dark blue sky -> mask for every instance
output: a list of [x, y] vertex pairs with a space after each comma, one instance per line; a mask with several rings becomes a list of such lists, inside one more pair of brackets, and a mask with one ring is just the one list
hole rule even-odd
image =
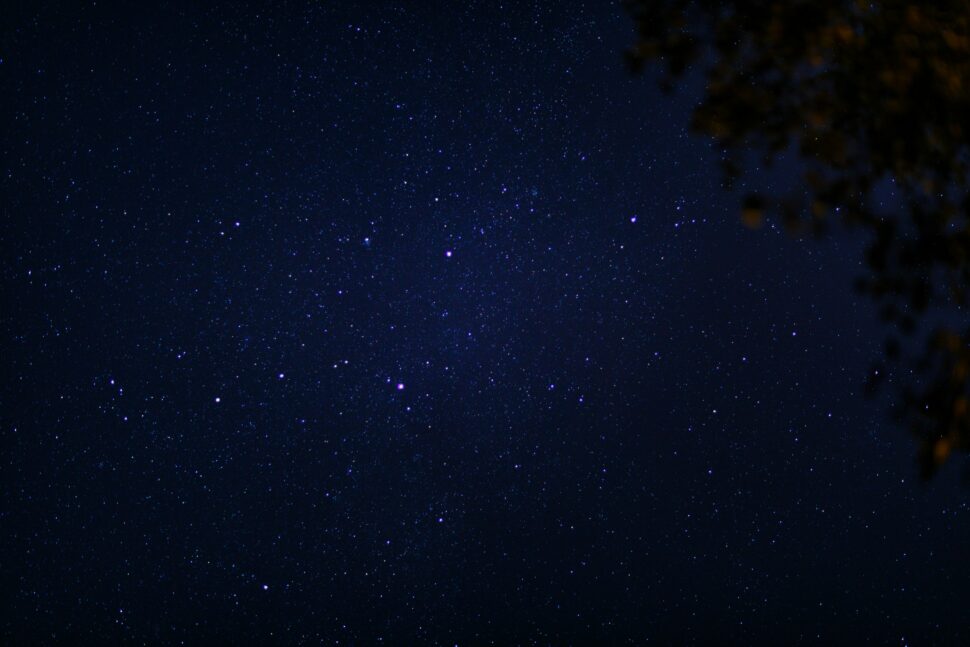
[[[794, 241], [772, 225], [753, 233], [739, 225], [737, 196], [722, 191], [715, 150], [686, 131], [699, 83], [664, 97], [651, 77], [631, 78], [620, 55], [635, 34], [617, 3], [340, 3], [127, 7], [99, 3], [18, 3], [0, 26], [2, 311], [0, 627], [5, 643], [251, 643], [532, 644], [682, 642], [945, 642], [963, 639], [968, 511], [955, 464], [928, 485], [917, 482], [911, 441], [888, 417], [886, 402], [860, 395], [883, 338], [872, 307], [850, 287], [862, 270], [861, 242], [843, 235], [822, 243]], [[783, 173], [754, 175], [752, 182], [788, 190]]]

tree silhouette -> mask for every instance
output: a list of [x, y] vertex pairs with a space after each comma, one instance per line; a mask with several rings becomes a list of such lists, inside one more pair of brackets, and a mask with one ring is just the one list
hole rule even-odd
[[[627, 0], [626, 7], [637, 24], [638, 40], [626, 53], [634, 72], [658, 62], [664, 72], [663, 86], [670, 89], [692, 67], [706, 74], [705, 95], [693, 115], [692, 128], [715, 139], [725, 150], [725, 178], [729, 184], [744, 171], [743, 156], [754, 151], [768, 164], [791, 151], [798, 154], [805, 190], [780, 197], [752, 193], [744, 198], [741, 220], [750, 227], [760, 226], [765, 215], [780, 217], [792, 230], [822, 234], [833, 221], [871, 232], [867, 258], [869, 273], [858, 282], [892, 325], [885, 349], [889, 361], [910, 363], [912, 377], [905, 380], [896, 412], [919, 441], [919, 464], [927, 478], [955, 451], [970, 451], [970, 329], [960, 325], [970, 289], [970, 147], [970, 6], [964, 0], [940, 0], [930, 3], [896, 1], [802, 0], [775, 1]], [[931, 324], [937, 329], [926, 337], [924, 350], [901, 353], [914, 344], [900, 343]], [[880, 203], [879, 195], [888, 185], [896, 196], [888, 206]]]

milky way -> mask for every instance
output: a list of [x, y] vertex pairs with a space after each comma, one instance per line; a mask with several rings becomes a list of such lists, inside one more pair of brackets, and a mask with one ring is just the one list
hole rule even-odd
[[882, 339], [869, 303], [852, 292], [861, 242], [845, 236], [822, 242], [792, 240], [773, 225], [751, 232], [740, 225], [738, 196], [721, 189], [717, 151], [687, 131], [699, 83], [664, 96], [652, 77], [630, 77], [621, 50], [634, 41], [632, 23], [614, 3], [288, 3], [277, 6], [63, 6], [24, 3], [4, 17], [0, 42], [2, 186], [2, 514], [0, 630], [6, 643], [369, 643], [412, 644], [835, 641], [857, 638], [955, 640], [962, 630], [967, 508], [953, 473], [924, 488], [913, 482], [912, 444], [861, 387]]

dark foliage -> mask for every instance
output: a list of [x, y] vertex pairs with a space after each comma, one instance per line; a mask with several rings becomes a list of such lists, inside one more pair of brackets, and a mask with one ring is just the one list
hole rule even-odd
[[[928, 477], [955, 451], [970, 451], [970, 330], [960, 326], [970, 289], [970, 195], [968, 191], [970, 108], [970, 5], [960, 0], [925, 3], [893, 1], [795, 0], [782, 2], [657, 0], [630, 0], [626, 4], [638, 27], [639, 39], [627, 54], [634, 71], [657, 62], [665, 67], [664, 85], [671, 87], [692, 67], [702, 67], [707, 78], [706, 94], [693, 116], [693, 129], [714, 138], [726, 151], [725, 173], [729, 182], [745, 171], [737, 161], [747, 152], [762, 154], [766, 163], [795, 150], [802, 164], [804, 190], [789, 196], [748, 195], [741, 216], [747, 226], [758, 227], [766, 214], [783, 218], [790, 229], [821, 234], [834, 222], [869, 230], [872, 242], [866, 256], [870, 270], [859, 285], [874, 299], [893, 331], [885, 346], [888, 360], [917, 367], [903, 383], [898, 413], [918, 439], [921, 470]], [[921, 357], [901, 356], [902, 340], [931, 324], [939, 328], [930, 335]], [[877, 194], [889, 185], [897, 198], [882, 206]]]

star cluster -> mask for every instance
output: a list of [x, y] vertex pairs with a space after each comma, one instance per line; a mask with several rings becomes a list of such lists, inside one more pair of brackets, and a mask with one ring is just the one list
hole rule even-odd
[[967, 507], [946, 475], [926, 490], [911, 482], [910, 444], [859, 391], [879, 346], [868, 304], [851, 292], [859, 241], [799, 242], [770, 226], [754, 233], [738, 226], [737, 196], [721, 189], [716, 152], [686, 131], [698, 84], [670, 97], [625, 71], [621, 54], [633, 26], [616, 3], [485, 3], [287, 3], [277, 6], [20, 6], [4, 21], [0, 52], [3, 229], [2, 548], [0, 632], [12, 642], [207, 642], [212, 641], [484, 644], [803, 640], [958, 636]]

